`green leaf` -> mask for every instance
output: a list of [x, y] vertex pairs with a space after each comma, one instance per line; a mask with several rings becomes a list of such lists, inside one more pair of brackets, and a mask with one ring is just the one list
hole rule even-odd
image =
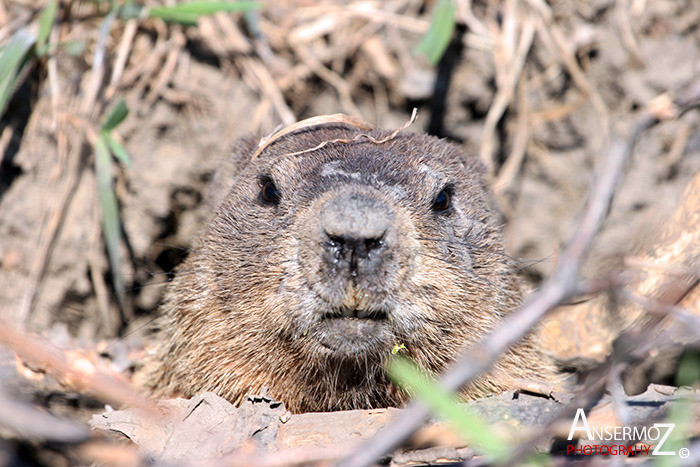
[[249, 1], [194, 1], [190, 2], [181, 3], [171, 6], [162, 6], [152, 7], [149, 11], [149, 18], [159, 18], [165, 21], [175, 22], [186, 25], [195, 25], [199, 16], [206, 15], [211, 15], [222, 11], [233, 12], [244, 12], [263, 7], [261, 3]]
[[437, 64], [443, 55], [451, 39], [455, 27], [456, 15], [456, 9], [453, 0], [438, 0], [434, 8], [429, 29], [414, 50], [415, 53], [424, 55], [432, 65]]
[[109, 113], [105, 119], [100, 129], [101, 131], [106, 132], [110, 132], [120, 124], [128, 114], [129, 110], [123, 98], [121, 98], [114, 106]]
[[258, 2], [250, 1], [194, 1], [180, 3], [170, 6], [156, 7], [151, 9], [151, 12], [158, 10], [173, 12], [185, 12], [202, 15], [210, 15], [221, 11], [238, 12], [243, 12], [260, 8], [264, 5]]
[[9, 75], [16, 75], [21, 67], [25, 62], [27, 53], [36, 41], [36, 37], [27, 30], [23, 28], [15, 33], [7, 45], [3, 48], [2, 55], [0, 55], [0, 82], [4, 81]]
[[177, 23], [184, 26], [197, 26], [197, 21], [199, 16], [195, 14], [184, 12], [155, 12], [157, 13], [150, 12], [148, 17], [155, 18], [159, 18], [167, 22]]
[[72, 56], [81, 56], [86, 48], [86, 44], [85, 41], [77, 40], [67, 41], [58, 45], [68, 54]]
[[[655, 456], [653, 465], [657, 467], [676, 467], [684, 464], [678, 461], [683, 459], [678, 455], [678, 451], [682, 448], [687, 448], [690, 444], [691, 435], [695, 410], [694, 411], [695, 400], [692, 389], [690, 392], [680, 389], [676, 391], [674, 400], [670, 401], [670, 410], [669, 408], [666, 422], [675, 425], [671, 429], [663, 445], [662, 451], [667, 452], [676, 452], [676, 455], [661, 455]], [[667, 428], [662, 426], [661, 433], [665, 432]]]
[[48, 4], [41, 13], [39, 21], [39, 28], [37, 40], [37, 47], [40, 49], [44, 49], [55, 20], [57, 12], [57, 4], [56, 0], [49, 0]]
[[129, 1], [123, 5], [119, 10], [119, 17], [124, 20], [136, 18], [140, 17], [144, 7], [133, 2], [133, 1]]
[[390, 378], [399, 385], [414, 393], [429, 406], [435, 414], [451, 423], [460, 434], [484, 453], [491, 456], [496, 460], [507, 458], [509, 450], [505, 441], [501, 439], [490, 427], [486, 421], [474, 414], [456, 400], [455, 396], [424, 376], [418, 369], [412, 361], [402, 357], [393, 358], [388, 370]]
[[104, 138], [115, 157], [130, 169], [134, 168], [129, 155], [123, 146], [117, 142], [111, 134], [104, 132], [103, 134]]
[[102, 213], [103, 234], [110, 263], [114, 288], [119, 295], [123, 289], [123, 280], [120, 270], [121, 259], [119, 246], [121, 229], [117, 200], [112, 185], [112, 158], [103, 135], [99, 135], [96, 141], [95, 148], [95, 169], [97, 181], [98, 197]]
[[13, 36], [7, 44], [2, 48], [2, 52], [0, 56], [0, 117], [3, 114], [9, 102], [15, 87], [17, 75], [26, 61], [28, 52], [35, 43], [36, 37], [24, 29], [19, 29]]
[[0, 82], [0, 116], [2, 116], [9, 101], [15, 86], [15, 76], [10, 74], [7, 78]]
[[678, 366], [676, 378], [677, 386], [692, 386], [699, 382], [700, 382], [700, 355], [696, 352], [690, 352], [686, 351], [681, 357]]

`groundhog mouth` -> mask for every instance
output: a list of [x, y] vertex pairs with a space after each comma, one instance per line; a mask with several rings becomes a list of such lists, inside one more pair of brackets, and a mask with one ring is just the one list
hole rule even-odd
[[391, 341], [388, 315], [385, 310], [377, 309], [362, 310], [364, 309], [341, 308], [325, 313], [315, 329], [314, 337], [322, 347], [337, 357], [357, 358], [359, 354], [374, 354], [383, 350], [387, 342]]
[[378, 321], [385, 320], [387, 319], [387, 315], [386, 311], [378, 309], [371, 309], [367, 310], [363, 309], [341, 308], [324, 314], [323, 319], [354, 319], [365, 320], [363, 319]]

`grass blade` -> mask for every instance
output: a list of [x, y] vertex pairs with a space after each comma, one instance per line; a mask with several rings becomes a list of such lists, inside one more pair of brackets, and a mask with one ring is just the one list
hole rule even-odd
[[15, 76], [23, 64], [26, 58], [26, 54], [36, 41], [36, 37], [24, 28], [17, 31], [7, 45], [4, 47], [0, 56], [0, 82], [4, 82], [11, 75]]
[[102, 213], [103, 232], [111, 269], [113, 284], [118, 298], [123, 290], [123, 279], [121, 275], [120, 241], [121, 225], [116, 197], [112, 184], [112, 160], [107, 143], [101, 134], [97, 139], [95, 145], [95, 169], [97, 181], [98, 197]]
[[236, 12], [243, 12], [263, 7], [262, 3], [251, 1], [194, 1], [181, 3], [171, 6], [163, 6], [151, 8], [151, 12], [157, 11], [191, 13], [201, 15], [210, 15], [221, 11]]
[[433, 11], [431, 22], [429, 29], [414, 50], [415, 53], [424, 55], [429, 61], [433, 65], [437, 64], [448, 46], [454, 31], [456, 18], [456, 9], [453, 0], [438, 0]]
[[13, 92], [15, 87], [15, 80], [21, 68], [25, 64], [28, 52], [35, 43], [36, 37], [30, 33], [25, 29], [19, 29], [13, 36], [7, 45], [2, 48], [2, 52], [0, 56], [0, 116], [2, 116]]
[[492, 457], [496, 460], [507, 458], [508, 454], [507, 444], [491, 429], [487, 422], [471, 412], [457, 401], [454, 395], [444, 390], [434, 382], [427, 379], [410, 360], [402, 357], [393, 358], [388, 370], [389, 376], [396, 383], [414, 393], [430, 407], [435, 414], [451, 423], [460, 434], [484, 453]]
[[56, 17], [57, 11], [57, 4], [56, 0], [49, 0], [48, 4], [41, 13], [39, 21], [39, 28], [37, 40], [37, 48], [42, 49], [45, 47]]
[[10, 98], [15, 86], [15, 80], [16, 76], [14, 74], [7, 76], [4, 80], [0, 81], [0, 117], [3, 115], [7, 104], [9, 102]]
[[115, 140], [111, 134], [105, 132], [103, 134], [104, 138], [115, 157], [130, 169], [134, 168], [133, 167], [129, 154], [121, 144]]
[[152, 7], [149, 11], [149, 17], [154, 18], [159, 18], [165, 21], [175, 22], [186, 25], [195, 25], [199, 16], [210, 15], [223, 11], [232, 12], [244, 12], [263, 7], [261, 3], [249, 1], [195, 1], [182, 3], [171, 6], [162, 6]]
[[85, 41], [77, 40], [73, 40], [58, 44], [60, 48], [66, 53], [72, 56], [81, 56], [86, 48], [86, 44]]
[[121, 98], [114, 106], [109, 113], [105, 119], [100, 129], [103, 132], [110, 132], [120, 124], [128, 114], [129, 110], [123, 98]]

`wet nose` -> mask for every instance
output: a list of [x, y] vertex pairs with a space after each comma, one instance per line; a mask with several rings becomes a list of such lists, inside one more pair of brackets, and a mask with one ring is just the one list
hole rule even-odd
[[335, 197], [323, 205], [321, 212], [321, 226], [325, 237], [323, 244], [324, 248], [329, 254], [328, 260], [332, 261], [335, 266], [348, 268], [353, 275], [364, 269], [374, 269], [381, 261], [381, 252], [387, 248], [392, 227], [393, 215], [391, 208], [384, 202], [370, 195], [356, 194]]

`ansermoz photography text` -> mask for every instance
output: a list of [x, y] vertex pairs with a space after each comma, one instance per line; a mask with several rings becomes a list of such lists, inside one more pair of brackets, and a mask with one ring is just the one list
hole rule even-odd
[[671, 450], [664, 446], [676, 425], [672, 423], [654, 423], [651, 427], [609, 426], [590, 426], [583, 409], [578, 408], [569, 432], [567, 440], [572, 441], [577, 432], [581, 432], [579, 439], [590, 441], [582, 445], [567, 445], [566, 455], [588, 455], [659, 456], [672, 456], [677, 455], [683, 458], [688, 457], [689, 453], [688, 449]]

